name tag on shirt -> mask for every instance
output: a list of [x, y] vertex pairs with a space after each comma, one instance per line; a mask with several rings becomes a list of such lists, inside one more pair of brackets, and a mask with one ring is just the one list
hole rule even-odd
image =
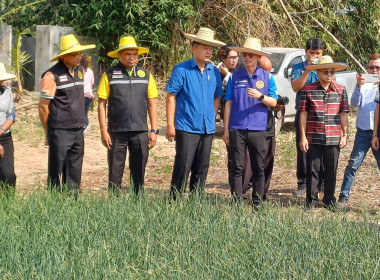
[[67, 75], [62, 75], [60, 76], [59, 77], [59, 81], [62, 82], [67, 82], [68, 80]]
[[112, 78], [123, 78], [123, 75], [112, 75]]

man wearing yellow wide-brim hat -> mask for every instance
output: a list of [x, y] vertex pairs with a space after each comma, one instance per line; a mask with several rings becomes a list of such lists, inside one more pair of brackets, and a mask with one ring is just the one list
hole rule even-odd
[[347, 63], [334, 62], [330, 56], [323, 56], [312, 64], [305, 66], [306, 70], [312, 70], [316, 71], [319, 77], [318, 81], [305, 85], [301, 91], [301, 100], [299, 104], [300, 118], [300, 148], [306, 155], [306, 205], [312, 208], [318, 206], [318, 187], [321, 164], [323, 162], [324, 170], [323, 174], [324, 180], [324, 190], [323, 203], [325, 207], [334, 207], [336, 203], [335, 192], [337, 168], [340, 149], [345, 147], [347, 143], [349, 105], [345, 88], [334, 81], [335, 72], [343, 70], [347, 67]]
[[[107, 152], [109, 171], [109, 190], [118, 191], [121, 187], [127, 149], [129, 150], [129, 163], [131, 182], [134, 192], [137, 193], [143, 190], [145, 171], [149, 152], [149, 148], [153, 148], [157, 142], [158, 126], [157, 121], [158, 115], [156, 101], [158, 94], [157, 88], [152, 74], [147, 70], [137, 65], [138, 61], [138, 56], [150, 52], [147, 48], [138, 46], [134, 38], [130, 36], [126, 36], [121, 38], [117, 49], [108, 53], [108, 57], [118, 58], [119, 62], [117, 65], [106, 70], [101, 79], [98, 90], [99, 103], [98, 108], [98, 114], [101, 133], [101, 138], [103, 145], [107, 148]], [[149, 114], [151, 128], [148, 136], [147, 113]], [[108, 126], [106, 123], [106, 115], [108, 118]]]
[[181, 192], [185, 189], [188, 176], [191, 170], [190, 185], [190, 192], [204, 187], [208, 171], [212, 140], [215, 129], [215, 113], [219, 105], [220, 98], [223, 94], [220, 72], [210, 61], [213, 47], [224, 46], [223, 42], [219, 41], [214, 38], [214, 31], [208, 28], [201, 27], [196, 34], [183, 34], [193, 42], [192, 47], [193, 58], [175, 66], [166, 87], [167, 97], [166, 109], [167, 111], [167, 131], [166, 136], [169, 141], [176, 140], [176, 153], [171, 183], [171, 195], [175, 198], [177, 193]]
[[83, 131], [85, 124], [85, 112], [84, 93], [83, 68], [79, 66], [84, 50], [95, 48], [95, 45], [81, 45], [73, 34], [69, 34], [60, 38], [60, 53], [51, 59], [51, 62], [58, 61], [54, 66], [49, 69], [42, 75], [41, 84], [41, 90], [39, 106], [39, 114], [41, 123], [45, 131], [45, 144], [49, 145], [48, 168], [48, 181], [49, 187], [61, 189], [66, 186], [69, 190], [76, 190], [80, 187], [84, 148], [84, 142]]

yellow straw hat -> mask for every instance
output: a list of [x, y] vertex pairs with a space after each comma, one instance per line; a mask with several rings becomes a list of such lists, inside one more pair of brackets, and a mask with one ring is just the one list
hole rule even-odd
[[193, 41], [195, 41], [202, 44], [216, 47], [220, 47], [226, 45], [225, 43], [218, 40], [214, 39], [215, 32], [214, 31], [210, 29], [205, 27], [201, 27], [198, 31], [196, 35], [187, 33], [183, 33], [185, 37]]
[[336, 71], [341, 71], [347, 68], [349, 66], [345, 63], [341, 62], [336, 62], [334, 63], [333, 59], [329, 56], [325, 55], [327, 56], [322, 56], [321, 58], [317, 60], [312, 64], [306, 66], [304, 67], [308, 70], [330, 69], [334, 69]]
[[245, 42], [243, 46], [244, 47], [230, 47], [230, 49], [236, 51], [236, 52], [240, 52], [253, 53], [253, 54], [267, 56], [271, 54], [271, 53], [263, 51], [262, 49], [261, 40], [256, 38], [248, 38]]
[[81, 45], [77, 39], [73, 34], [69, 34], [64, 36], [60, 38], [60, 52], [57, 56], [53, 57], [50, 61], [53, 62], [57, 60], [62, 56], [67, 54], [95, 48], [96, 46], [95, 44], [85, 45]]
[[139, 55], [150, 52], [148, 48], [140, 47], [138, 47], [134, 38], [130, 36], [124, 36], [126, 37], [122, 37], [119, 42], [119, 48], [113, 51], [107, 53], [109, 54], [106, 54], [110, 57], [114, 58], [118, 58], [118, 54], [121, 50], [130, 49], [134, 49], [138, 50], [138, 55]]

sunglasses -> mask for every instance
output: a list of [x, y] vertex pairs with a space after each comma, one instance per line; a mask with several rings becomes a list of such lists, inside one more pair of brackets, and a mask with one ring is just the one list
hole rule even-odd
[[335, 73], [335, 71], [333, 70], [325, 70], [327, 71], [323, 71], [323, 74], [327, 76], [327, 75], [331, 74], [329, 75], [334, 75]]
[[376, 66], [374, 65], [372, 66], [368, 66], [368, 69], [371, 70], [375, 70], [379, 71], [380, 70], [380, 66]]
[[244, 52], [243, 51], [242, 56], [245, 57], [253, 58], [255, 54], [251, 53], [248, 53]]

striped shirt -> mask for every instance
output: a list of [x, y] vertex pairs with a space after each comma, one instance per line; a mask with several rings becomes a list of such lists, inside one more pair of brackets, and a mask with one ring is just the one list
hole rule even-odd
[[299, 111], [307, 111], [308, 113], [306, 128], [306, 134], [309, 144], [328, 145], [339, 145], [341, 134], [340, 112], [349, 112], [349, 107], [347, 95], [345, 88], [334, 81], [331, 83], [327, 91], [321, 86], [319, 81], [306, 85], [301, 92], [301, 99], [299, 107]]

